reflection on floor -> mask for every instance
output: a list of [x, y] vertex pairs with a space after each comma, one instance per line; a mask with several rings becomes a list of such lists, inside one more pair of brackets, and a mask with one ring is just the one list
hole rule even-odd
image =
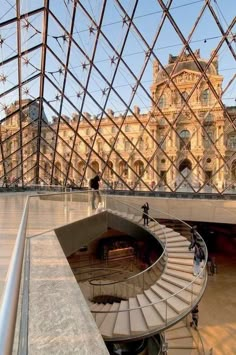
[[223, 255], [219, 254], [216, 255], [217, 267], [217, 275], [209, 276], [208, 285], [202, 300], [199, 305], [199, 330], [204, 342], [205, 348], [208, 352], [213, 347], [213, 355], [236, 355], [236, 317], [235, 319], [236, 312], [236, 300], [235, 296], [236, 292], [236, 256], [230, 255]]

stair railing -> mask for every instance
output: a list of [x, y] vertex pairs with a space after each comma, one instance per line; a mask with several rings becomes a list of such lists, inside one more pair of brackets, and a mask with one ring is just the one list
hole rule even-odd
[[[21, 220], [16, 239], [8, 270], [4, 290], [1, 298], [0, 311], [0, 355], [8, 355], [12, 354], [12, 350], [15, 332], [17, 314], [17, 310], [19, 306], [19, 299], [20, 285], [22, 274], [22, 266], [24, 257], [25, 245], [25, 240], [28, 235], [30, 235], [31, 223], [31, 211], [37, 210], [39, 212], [41, 203], [43, 211], [45, 201], [46, 202], [56, 202], [60, 204], [61, 220], [60, 226], [79, 219], [76, 214], [76, 212], [72, 218], [70, 212], [81, 202], [86, 204], [87, 212], [87, 216], [91, 215], [90, 197], [92, 193], [90, 190], [86, 191], [69, 192], [41, 193], [27, 196]], [[44, 228], [39, 214], [38, 218], [39, 226], [41, 233], [52, 230], [57, 227], [59, 227], [57, 218], [55, 218], [55, 210], [52, 210], [51, 223]], [[49, 209], [47, 218], [48, 220], [51, 212]]]
[[[163, 304], [165, 305], [165, 322], [164, 320], [165, 327], [170, 326], [185, 317], [200, 300], [206, 287], [207, 281], [207, 275], [205, 271], [207, 263], [208, 254], [206, 245], [202, 237], [199, 235], [201, 242], [202, 247], [203, 245], [205, 256], [205, 260], [201, 270], [199, 274], [193, 278], [193, 280], [187, 285], [176, 292], [167, 297], [156, 302], [151, 302], [147, 304], [142, 306], [138, 306], [122, 310], [96, 311], [91, 312], [95, 314], [104, 313], [108, 314], [113, 313], [117, 313], [117, 315], [121, 312], [130, 312], [143, 309], [149, 307], [157, 306]], [[191, 292], [191, 301], [188, 307], [183, 311], [173, 320], [168, 320], [168, 305], [171, 299], [180, 295], [183, 291], [187, 291]], [[110, 196], [106, 196], [106, 209], [111, 210], [123, 212], [123, 216], [127, 215], [131, 215], [132, 210], [139, 211], [136, 207], [128, 205], [126, 202], [121, 201], [116, 198]], [[152, 267], [148, 267], [145, 271], [141, 272], [134, 276], [129, 279], [133, 280], [137, 280], [137, 277], [148, 271]], [[99, 287], [114, 284], [120, 283], [123, 281], [115, 282], [107, 283], [99, 282]], [[190, 228], [191, 226], [170, 214], [162, 213], [181, 222]], [[158, 328], [153, 331], [148, 331], [144, 334], [147, 336], [157, 333]], [[149, 216], [149, 217], [158, 227], [159, 223], [155, 219]], [[203, 273], [205, 276], [203, 283], [199, 283], [199, 279], [203, 277]], [[201, 285], [200, 293], [196, 291], [195, 287]], [[165, 234], [165, 247], [164, 251], [166, 252], [166, 247], [167, 239]], [[165, 253], [163, 252], [161, 256], [162, 258]], [[160, 329], [163, 329], [163, 326], [160, 326]], [[127, 279], [122, 282], [128, 281]], [[136, 294], [138, 293], [136, 288]], [[159, 257], [158, 261], [161, 259]], [[161, 212], [160, 210], [157, 211]]]
[[[150, 286], [150, 281], [147, 285], [147, 278], [149, 277], [149, 273], [153, 272], [153, 274], [162, 272], [164, 268], [165, 259], [166, 255], [166, 239], [165, 232], [163, 232], [164, 239], [161, 243], [163, 249], [161, 254], [154, 263], [147, 267], [143, 270], [136, 274], [125, 278], [121, 280], [110, 281], [100, 280], [90, 280], [89, 283], [94, 287], [103, 288], [102, 292], [106, 292], [106, 287], [111, 293], [111, 289], [112, 284], [114, 287], [113, 291], [115, 296], [117, 297], [118, 283], [122, 289], [126, 288], [125, 292], [131, 296], [135, 296], [139, 292], [143, 291]], [[142, 221], [143, 212], [138, 208], [132, 206], [111, 196], [104, 196], [105, 205], [108, 210], [111, 209], [114, 213], [119, 212], [124, 215], [122, 216], [129, 215]], [[148, 214], [149, 223], [152, 222], [152, 227], [159, 227], [161, 230], [159, 223], [155, 220]], [[148, 231], [149, 234], [153, 235], [152, 231]], [[130, 288], [130, 283], [134, 287]]]

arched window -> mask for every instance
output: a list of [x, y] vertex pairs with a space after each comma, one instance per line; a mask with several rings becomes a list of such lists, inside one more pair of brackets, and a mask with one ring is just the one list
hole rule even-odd
[[105, 168], [104, 173], [105, 178], [107, 178], [108, 179], [113, 177], [113, 163], [110, 161], [108, 161]]
[[139, 161], [136, 161], [134, 165], [134, 169], [137, 174], [137, 175], [141, 176], [143, 174], [144, 170], [144, 163], [142, 161], [138, 160]]
[[83, 175], [85, 167], [85, 163], [83, 162], [79, 162], [78, 165], [78, 170], [80, 175]]
[[187, 130], [182, 130], [180, 133], [180, 149], [191, 149], [190, 132]]
[[93, 161], [95, 162], [92, 162], [91, 166], [93, 171], [98, 172], [99, 172], [99, 165], [97, 161]]
[[128, 166], [124, 163], [126, 162], [122, 161], [119, 163], [119, 175], [125, 177], [129, 176], [128, 175]]
[[179, 167], [179, 171], [181, 174], [184, 170], [184, 172], [188, 172], [192, 170], [192, 164], [190, 160], [186, 159], [185, 159], [180, 163]]

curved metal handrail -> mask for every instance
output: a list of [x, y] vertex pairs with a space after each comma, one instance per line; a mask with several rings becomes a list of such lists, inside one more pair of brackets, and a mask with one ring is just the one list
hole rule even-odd
[[[191, 286], [193, 289], [193, 285], [198, 279], [202, 278], [202, 276], [205, 270], [207, 263], [208, 254], [207, 249], [205, 242], [198, 232], [198, 234], [201, 240], [201, 242], [204, 247], [205, 254], [205, 258], [204, 263], [202, 269], [198, 275], [194, 277], [194, 279], [187, 285], [179, 290], [168, 297], [164, 299], [160, 300], [156, 302], [151, 302], [143, 306], [139, 306], [122, 310], [103, 310], [105, 311], [99, 310], [100, 311], [91, 310], [92, 313], [117, 313], [131, 311], [137, 310], [156, 305], [158, 304], [167, 302], [171, 298], [175, 297], [183, 291], [190, 288]], [[207, 273], [205, 278], [203, 288], [202, 286], [202, 291], [194, 304], [194, 305], [197, 304], [202, 296], [204, 290], [207, 282]], [[176, 219], [185, 224], [190, 228], [192, 227], [185, 222], [180, 220], [181, 219], [176, 218]], [[128, 204], [122, 202], [122, 204], [128, 205], [129, 206]], [[145, 269], [144, 272], [145, 272], [149, 269]], [[173, 215], [169, 215], [169, 216], [174, 217]], [[191, 304], [191, 310], [193, 304]], [[131, 207], [133, 208], [133, 206], [130, 206]], [[167, 213], [164, 214], [168, 215]], [[120, 200], [119, 203], [121, 203]]]
[[8, 275], [2, 299], [0, 315], [0, 351], [2, 355], [7, 355], [12, 353], [13, 341], [14, 337], [16, 320], [20, 287], [22, 268], [24, 252], [25, 238], [27, 223], [29, 204], [29, 197], [27, 197], [22, 218], [21, 221], [17, 236], [8, 271]]
[[[123, 274], [128, 273], [126, 274], [131, 273], [132, 273], [132, 271], [116, 268], [108, 268], [104, 267], [96, 268], [88, 267], [84, 273], [90, 273], [98, 271], [104, 271], [108, 272], [109, 271], [107, 270], [112, 271], [112, 272], [106, 275], [102, 275], [94, 276], [93, 279], [95, 280], [100, 277], [103, 276], [112, 275], [118, 272], [121, 273], [125, 273]], [[93, 283], [90, 283], [94, 280], [92, 280], [88, 282], [91, 284]]]
[[[140, 271], [140, 272], [125, 279], [116, 281], [113, 281], [109, 283], [105, 283], [101, 284], [91, 283], [91, 285], [96, 286], [106, 286], [114, 284], [116, 284], [128, 281], [139, 277], [152, 269], [153, 269], [153, 267], [157, 265], [162, 258], [166, 255], [166, 236], [164, 231], [165, 240], [164, 247], [162, 252], [158, 259], [150, 266], [144, 270]], [[134, 209], [140, 213], [140, 209], [134, 207], [129, 205], [129, 204], [122, 202], [114, 198], [112, 198], [113, 200], [118, 202], [129, 207], [130, 208]], [[147, 215], [149, 219], [153, 221], [156, 225], [160, 225], [157, 221], [148, 214], [145, 213], [143, 214]], [[152, 231], [149, 231], [150, 234], [153, 234]]]
[[[26, 230], [28, 219], [29, 207], [31, 198], [43, 196], [68, 195], [73, 192], [52, 192], [47, 194], [32, 194], [27, 196], [20, 224], [17, 235], [16, 240], [8, 269], [7, 278], [1, 301], [0, 316], [0, 351], [1, 355], [10, 355], [12, 351], [15, 329], [19, 296], [20, 284], [22, 271], [22, 267], [24, 255]], [[72, 193], [75, 194], [87, 194], [91, 191], [85, 191], [81, 190]]]

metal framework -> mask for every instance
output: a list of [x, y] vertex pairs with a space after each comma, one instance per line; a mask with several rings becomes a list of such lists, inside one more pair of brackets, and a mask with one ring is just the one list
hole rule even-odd
[[[230, 151], [227, 144], [228, 134], [234, 137], [236, 112], [235, 103], [235, 40], [236, 20], [233, 7], [219, 0], [177, 1], [149, 0], [112, 1], [102, 0], [93, 1], [61, 0], [56, 2], [45, 0], [35, 2], [3, 0], [3, 14], [0, 19], [0, 182], [2, 186], [58, 183], [58, 175], [63, 185], [72, 184], [79, 187], [86, 186], [89, 174], [96, 173], [98, 166], [101, 171], [103, 181], [110, 187], [107, 171], [113, 176], [112, 188], [117, 189], [120, 185], [129, 190], [143, 189], [152, 191], [163, 183], [163, 171], [159, 157], [166, 162], [165, 175], [178, 176], [180, 181], [173, 183], [171, 178], [165, 180], [165, 191], [178, 191], [185, 183], [192, 192], [202, 192], [210, 184], [214, 192], [222, 194], [230, 190], [236, 181], [235, 164], [236, 144]], [[196, 127], [191, 133], [190, 141], [201, 135], [209, 142], [211, 153], [193, 150], [190, 143], [182, 137], [179, 127], [182, 116], [186, 114], [191, 115], [192, 125]], [[175, 80], [178, 69], [186, 58], [193, 63], [198, 78], [185, 94]], [[213, 100], [204, 111], [204, 118], [200, 114], [201, 108], [196, 109], [192, 101], [202, 84], [206, 84]], [[171, 113], [160, 103], [167, 91], [171, 96], [171, 89], [181, 102]], [[218, 134], [213, 137], [205, 120], [215, 111], [223, 126], [214, 121]], [[205, 162], [208, 156], [215, 156], [217, 163], [211, 170], [210, 176], [200, 180], [207, 170]], [[222, 88], [217, 87], [214, 75], [210, 71], [217, 59], [220, 71], [217, 77], [224, 77]], [[164, 79], [159, 91], [151, 72], [156, 64]], [[173, 137], [179, 142], [178, 152], [166, 148]], [[139, 126], [139, 135], [126, 132], [126, 125]], [[191, 160], [192, 168], [184, 171], [179, 167], [184, 160]], [[210, 59], [203, 61], [195, 52], [200, 45], [204, 50], [204, 55]], [[139, 147], [144, 139], [149, 141], [152, 148], [149, 152]], [[175, 59], [170, 69], [167, 64], [168, 53], [175, 52]], [[121, 151], [119, 142], [126, 142], [130, 149]], [[137, 170], [134, 164], [135, 159], [142, 162], [142, 170]], [[142, 115], [133, 106], [144, 106]], [[189, 20], [183, 25], [182, 16], [189, 16]], [[85, 137], [85, 125], [92, 133]], [[198, 179], [198, 187], [193, 181], [194, 174]], [[159, 137], [162, 122], [165, 129]], [[147, 172], [152, 178], [154, 185], [147, 178]], [[98, 141], [106, 150], [99, 150]], [[127, 179], [127, 170], [133, 179]], [[82, 143], [84, 150], [77, 147]], [[114, 132], [108, 132], [113, 126]]]

